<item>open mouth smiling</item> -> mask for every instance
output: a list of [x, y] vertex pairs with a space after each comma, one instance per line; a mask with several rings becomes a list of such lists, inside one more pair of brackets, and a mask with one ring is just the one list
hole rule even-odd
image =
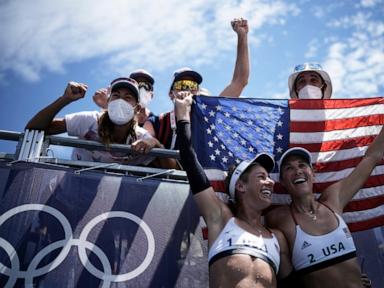
[[307, 181], [304, 177], [299, 177], [301, 178], [297, 178], [293, 180], [293, 184], [301, 184]]

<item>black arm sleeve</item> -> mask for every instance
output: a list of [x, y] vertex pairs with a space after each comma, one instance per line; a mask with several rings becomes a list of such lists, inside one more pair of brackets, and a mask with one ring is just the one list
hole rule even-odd
[[189, 182], [191, 188], [192, 194], [196, 194], [210, 187], [210, 183], [201, 165], [198, 160], [195, 152], [192, 146], [191, 139], [191, 125], [189, 121], [183, 120], [177, 121], [177, 133], [178, 143], [180, 151], [180, 157], [181, 163], [183, 167], [186, 172]]

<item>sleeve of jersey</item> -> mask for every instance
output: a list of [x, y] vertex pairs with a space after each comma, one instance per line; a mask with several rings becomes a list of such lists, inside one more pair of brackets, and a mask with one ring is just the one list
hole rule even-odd
[[74, 136], [83, 137], [89, 130], [92, 125], [96, 122], [97, 122], [97, 118], [98, 112], [96, 111], [88, 111], [84, 112], [79, 112], [65, 115], [65, 120], [66, 124], [67, 132], [69, 136]]
[[198, 160], [195, 152], [192, 146], [191, 139], [191, 125], [189, 121], [182, 120], [177, 122], [177, 135], [179, 143], [180, 150], [180, 157], [181, 163], [187, 175], [191, 189], [193, 195], [203, 191], [211, 186], [209, 181], [201, 165]]
[[153, 138], [149, 132], [145, 129], [141, 127], [137, 126], [136, 129], [137, 140], [138, 139], [151, 139]]

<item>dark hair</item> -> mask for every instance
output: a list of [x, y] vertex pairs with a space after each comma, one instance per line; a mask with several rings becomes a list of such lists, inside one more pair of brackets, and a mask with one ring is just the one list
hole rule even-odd
[[[110, 119], [108, 113], [108, 111], [104, 111], [104, 112], [100, 117], [99, 122], [98, 133], [102, 143], [107, 146], [110, 146], [108, 145], [118, 142], [113, 138], [113, 133], [115, 129], [115, 125]], [[136, 140], [137, 138], [135, 130], [136, 121], [133, 117], [133, 119], [129, 121], [128, 134], [128, 136], [131, 136], [132, 142]]]
[[293, 84], [293, 88], [295, 92], [297, 89], [297, 81], [300, 75], [301, 74], [305, 72], [314, 72], [319, 75], [320, 78], [322, 82], [322, 87], [321, 89], [323, 93], [323, 97], [324, 96], [325, 90], [327, 86], [327, 85], [324, 79], [320, 73], [316, 71], [303, 71], [299, 73], [296, 78]]

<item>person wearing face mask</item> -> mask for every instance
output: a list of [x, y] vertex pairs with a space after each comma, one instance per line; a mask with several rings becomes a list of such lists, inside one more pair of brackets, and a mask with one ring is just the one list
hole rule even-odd
[[[147, 119], [149, 117], [154, 115], [149, 109], [148, 107], [154, 95], [153, 88], [155, 81], [152, 75], [147, 71], [143, 69], [137, 69], [132, 72], [128, 77], [137, 81], [139, 89], [139, 109], [135, 116], [139, 126], [142, 127]], [[94, 103], [102, 109], [107, 109], [108, 103], [109, 92], [107, 88], [97, 89], [93, 97]]]
[[154, 115], [149, 109], [148, 107], [153, 98], [154, 94], [153, 86], [155, 81], [152, 75], [147, 71], [143, 69], [139, 69], [132, 71], [129, 77], [137, 81], [139, 88], [139, 100], [140, 108], [136, 116], [139, 125], [142, 127], [148, 118]]
[[317, 63], [306, 63], [295, 66], [293, 73], [289, 76], [288, 85], [291, 99], [330, 99], [332, 95], [332, 83], [329, 74], [325, 71], [323, 69], [321, 65]]
[[[325, 71], [323, 69], [321, 65], [317, 63], [304, 63], [299, 65], [295, 66], [293, 73], [289, 76], [288, 83], [290, 95], [291, 99], [330, 99], [332, 96], [332, 83], [329, 74]], [[371, 281], [366, 274], [361, 274], [361, 280], [364, 288], [371, 288]]]
[[[67, 105], [84, 97], [88, 87], [83, 83], [69, 82], [63, 95], [54, 102], [36, 114], [26, 125], [26, 129], [39, 130], [44, 130], [46, 134], [57, 134], [66, 132], [71, 136], [76, 136], [82, 139], [98, 141], [106, 145], [117, 143], [118, 144], [130, 144], [134, 152], [130, 154], [104, 151], [93, 151], [76, 148], [73, 152], [72, 158], [76, 160], [106, 162], [115, 162], [133, 165], [147, 165], [154, 161], [154, 156], [145, 155], [153, 148], [163, 148], [159, 141], [153, 137], [144, 129], [138, 126], [134, 117], [138, 109], [139, 92], [138, 83], [131, 78], [121, 77], [112, 81], [110, 85], [110, 96], [108, 100], [107, 110], [101, 112], [95, 111], [88, 111], [69, 114], [62, 118], [55, 118], [56, 114]], [[154, 166], [160, 166], [163, 164], [159, 163]]]

